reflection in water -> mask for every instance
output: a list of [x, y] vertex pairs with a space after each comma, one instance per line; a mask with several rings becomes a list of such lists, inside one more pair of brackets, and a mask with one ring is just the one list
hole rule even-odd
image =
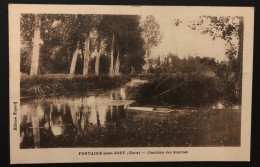
[[153, 146], [238, 146], [240, 143], [240, 112], [232, 112], [236, 109], [231, 109], [227, 112], [219, 106], [209, 112], [192, 112], [174, 113], [170, 115], [147, 115], [126, 113], [123, 106], [134, 102], [128, 99], [130, 96], [127, 89], [143, 81], [138, 81], [132, 81], [124, 87], [101, 94], [96, 93], [83, 97], [71, 97], [49, 98], [40, 101], [35, 100], [25, 101], [21, 103], [21, 124], [20, 126], [21, 148], [35, 148], [78, 147], [100, 147]]
[[[72, 135], [79, 135], [87, 130], [91, 125], [95, 125], [99, 126], [104, 127], [110, 122], [115, 122], [119, 119], [126, 119], [124, 117], [116, 115], [120, 114], [126, 111], [123, 110], [123, 106], [129, 104], [133, 102], [133, 100], [126, 100], [126, 88], [124, 87], [103, 94], [95, 95], [90, 95], [86, 97], [66, 98], [47, 98], [43, 100], [39, 101], [34, 101], [25, 102], [21, 104], [21, 115], [22, 119], [21, 128], [21, 147], [24, 148], [33, 147], [37, 148], [38, 147], [51, 146], [50, 142], [47, 139], [56, 140], [58, 141], [65, 136]], [[46, 139], [46, 141], [41, 141], [41, 139]]]

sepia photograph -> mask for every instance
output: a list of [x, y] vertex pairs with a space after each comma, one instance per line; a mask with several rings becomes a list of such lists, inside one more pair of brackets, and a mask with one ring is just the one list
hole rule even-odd
[[[157, 156], [165, 156], [162, 161], [171, 161], [169, 156], [177, 158], [175, 154], [181, 154], [187, 158], [194, 148], [198, 148], [211, 150], [210, 148], [223, 150], [228, 149], [238, 150], [242, 148], [248, 158], [250, 147], [250, 132], [251, 96], [252, 74], [253, 8], [177, 7], [84, 6], [56, 5], [57, 11], [53, 12], [54, 5], [35, 5], [35, 8], [29, 9], [29, 5], [9, 5], [9, 11], [16, 14], [9, 16], [9, 20], [13, 19], [11, 31], [16, 38], [10, 39], [10, 80], [14, 79], [10, 86], [10, 108], [11, 139], [17, 150], [32, 152], [40, 150], [48, 152], [59, 149], [68, 150], [75, 148], [82, 151], [74, 151], [73, 156], [88, 156], [93, 155], [105, 158], [121, 155], [126, 156], [123, 161], [142, 161], [142, 157]], [[230, 155], [227, 150], [226, 154], [241, 159], [239, 155]], [[127, 160], [127, 155], [135, 158]], [[72, 7], [79, 10], [68, 10]], [[26, 162], [34, 162], [33, 158]], [[247, 122], [242, 127], [243, 120]], [[12, 84], [16, 87], [12, 90]], [[42, 158], [38, 162], [44, 162]], [[15, 63], [11, 61], [12, 57]]]

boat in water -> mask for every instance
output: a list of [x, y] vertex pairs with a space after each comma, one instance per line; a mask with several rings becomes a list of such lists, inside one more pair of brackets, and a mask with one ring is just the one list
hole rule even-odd
[[130, 105], [125, 105], [124, 109], [129, 113], [129, 112], [133, 113], [142, 114], [159, 114], [176, 113], [189, 113], [198, 112], [198, 110], [194, 108], [189, 107], [185, 107], [167, 106], [148, 106]]
[[159, 107], [143, 106], [131, 106], [127, 105], [126, 107], [125, 105], [126, 112], [144, 113], [170, 113], [175, 111], [175, 109], [173, 109], [170, 107]]

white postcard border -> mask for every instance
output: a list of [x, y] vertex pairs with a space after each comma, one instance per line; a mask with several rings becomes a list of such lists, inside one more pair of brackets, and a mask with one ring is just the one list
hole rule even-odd
[[[56, 163], [79, 162], [142, 162], [165, 161], [250, 161], [250, 147], [251, 125], [251, 112], [252, 90], [253, 53], [253, 38], [254, 16], [254, 7], [189, 7], [159, 6], [133, 6], [77, 5], [39, 5], [17, 4], [9, 4], [9, 51], [10, 71], [9, 75], [10, 85], [10, 155], [12, 164], [33, 163]], [[182, 14], [194, 16], [203, 15], [212, 15], [217, 16], [221, 15], [236, 16], [244, 16], [244, 38], [243, 61], [242, 105], [241, 130], [241, 147], [144, 147], [141, 148], [137, 147], [131, 148], [127, 147], [117, 148], [56, 148], [24, 149], [20, 149], [20, 61], [20, 13], [44, 13], [74, 14], [78, 13], [87, 14], [140, 14], [144, 15], [148, 14], [161, 15], [165, 14], [180, 15]], [[149, 155], [145, 154], [137, 155], [79, 155], [79, 152], [96, 152], [100, 151], [104, 152], [113, 151], [135, 151], [146, 152], [149, 151], [188, 151], [188, 154], [163, 154]], [[15, 118], [16, 120], [17, 130], [14, 130]]]

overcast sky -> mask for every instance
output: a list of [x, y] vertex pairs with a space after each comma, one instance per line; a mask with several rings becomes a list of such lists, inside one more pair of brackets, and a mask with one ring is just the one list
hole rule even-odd
[[[208, 57], [213, 57], [217, 60], [227, 60], [227, 56], [225, 54], [225, 40], [216, 38], [213, 42], [211, 35], [202, 34], [196, 30], [192, 30], [187, 26], [190, 21], [194, 19], [194, 18], [182, 16], [175, 17], [173, 16], [158, 16], [154, 15], [158, 21], [160, 25], [160, 29], [163, 36], [162, 42], [158, 46], [153, 48], [150, 55], [152, 57], [158, 57], [158, 55], [164, 56], [171, 52], [171, 53], [175, 53], [181, 58], [187, 57], [189, 55], [193, 56]], [[182, 23], [178, 26], [174, 26], [174, 19], [178, 19], [182, 20]]]

